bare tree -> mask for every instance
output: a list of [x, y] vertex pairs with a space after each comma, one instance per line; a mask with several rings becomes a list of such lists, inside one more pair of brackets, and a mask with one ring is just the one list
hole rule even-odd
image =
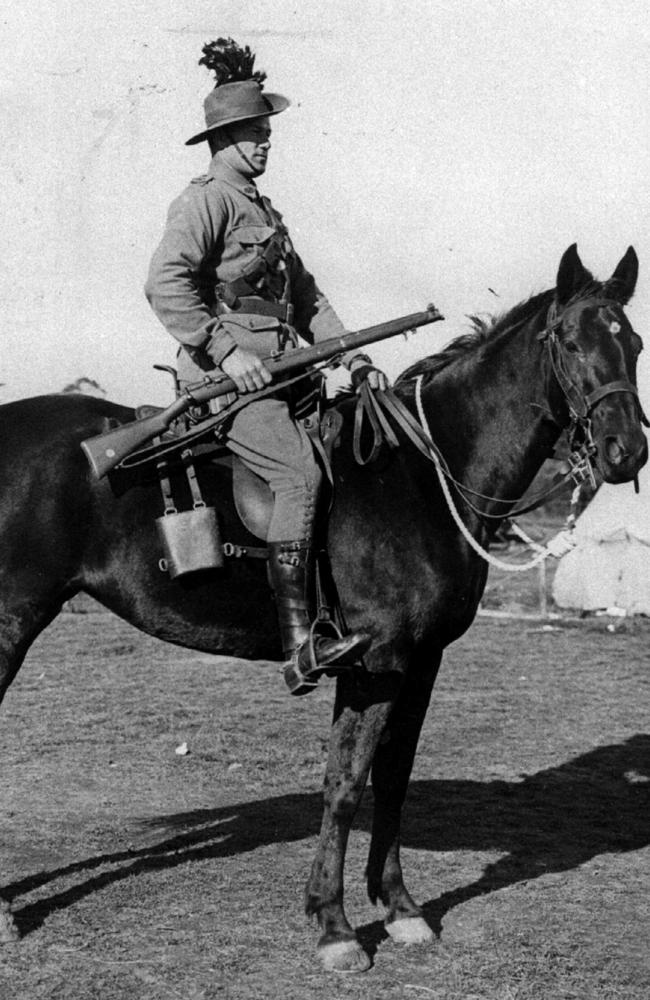
[[98, 382], [91, 378], [83, 376], [78, 378], [73, 382], [65, 386], [61, 391], [65, 394], [84, 394], [102, 398], [106, 398], [106, 391]]

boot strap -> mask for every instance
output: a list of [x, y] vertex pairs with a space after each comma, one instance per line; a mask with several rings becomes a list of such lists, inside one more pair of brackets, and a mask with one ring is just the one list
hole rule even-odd
[[278, 596], [276, 592], [276, 606], [299, 611], [303, 611], [307, 614], [309, 610], [307, 602], [304, 599], [280, 596]]

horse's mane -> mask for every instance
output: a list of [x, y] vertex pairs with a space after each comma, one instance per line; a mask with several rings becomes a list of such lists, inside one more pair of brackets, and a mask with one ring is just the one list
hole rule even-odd
[[[492, 315], [467, 315], [471, 325], [469, 332], [456, 337], [440, 351], [417, 361], [402, 372], [395, 381], [394, 386], [399, 390], [408, 392], [413, 381], [419, 376], [423, 376], [425, 384], [457, 360], [471, 354], [503, 332], [521, 327], [543, 311], [545, 316], [554, 298], [555, 290], [551, 289], [540, 293], [534, 294], [503, 313]], [[575, 298], [598, 293], [604, 286], [586, 271], [586, 281], [576, 294]], [[339, 401], [348, 396], [354, 396], [354, 391], [349, 388], [338, 389], [335, 399]]]
[[395, 385], [406, 388], [405, 383], [423, 375], [426, 382], [458, 359], [470, 354], [505, 330], [521, 326], [530, 320], [545, 307], [549, 307], [555, 291], [549, 290], [534, 295], [516, 305], [506, 312], [492, 316], [468, 315], [471, 325], [470, 331], [457, 337], [437, 353], [419, 360], [410, 366], [398, 376]]

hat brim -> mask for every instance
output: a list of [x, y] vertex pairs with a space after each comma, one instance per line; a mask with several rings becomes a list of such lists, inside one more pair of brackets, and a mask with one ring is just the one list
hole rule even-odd
[[267, 117], [278, 114], [287, 109], [290, 105], [290, 101], [282, 95], [278, 94], [264, 92], [263, 98], [272, 106], [263, 112], [256, 112], [249, 114], [237, 114], [230, 117], [226, 117], [199, 133], [195, 135], [185, 142], [185, 145], [194, 145], [206, 140], [211, 133], [223, 127], [237, 122], [251, 120], [262, 117]]

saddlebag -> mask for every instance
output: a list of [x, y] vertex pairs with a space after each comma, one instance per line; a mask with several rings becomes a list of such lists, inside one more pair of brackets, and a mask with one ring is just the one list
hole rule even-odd
[[216, 509], [205, 505], [196, 476], [191, 449], [187, 449], [180, 455], [192, 499], [192, 509], [179, 512], [173, 499], [167, 461], [163, 459], [157, 463], [157, 468], [164, 505], [164, 514], [155, 521], [164, 555], [159, 562], [160, 569], [174, 578], [196, 571], [224, 567], [224, 554]]
[[164, 555], [160, 562], [160, 570], [167, 571], [172, 578], [200, 570], [219, 568], [224, 565], [224, 556], [216, 510], [203, 505], [184, 512], [166, 511], [164, 515], [155, 520]]

